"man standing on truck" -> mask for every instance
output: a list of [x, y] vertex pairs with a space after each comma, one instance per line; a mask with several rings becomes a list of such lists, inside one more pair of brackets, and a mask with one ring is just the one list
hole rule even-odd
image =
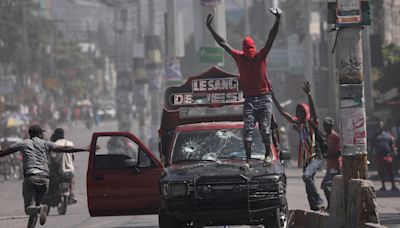
[[272, 46], [278, 31], [280, 18], [282, 13], [280, 9], [276, 8], [269, 11], [276, 16], [276, 20], [270, 32], [264, 47], [258, 53], [255, 44], [252, 38], [248, 36], [244, 37], [242, 51], [233, 49], [212, 27], [213, 15], [209, 14], [207, 18], [206, 25], [216, 42], [232, 56], [236, 63], [240, 74], [239, 78], [240, 84], [245, 100], [243, 110], [243, 116], [244, 122], [243, 135], [244, 147], [246, 151], [246, 168], [250, 168], [251, 151], [252, 143], [252, 138], [256, 121], [258, 122], [263, 142], [266, 150], [264, 163], [271, 163], [272, 159], [270, 155], [271, 151], [270, 146], [271, 141], [270, 136], [270, 130], [272, 111], [272, 101], [271, 94], [272, 88], [267, 78], [267, 67], [266, 58]]
[[298, 104], [296, 108], [296, 116], [293, 116], [286, 112], [273, 95], [273, 100], [279, 112], [293, 125], [294, 129], [298, 131], [299, 137], [298, 166], [303, 168], [303, 175], [302, 177], [305, 184], [308, 199], [311, 210], [319, 211], [323, 202], [316, 188], [314, 177], [317, 171], [322, 166], [322, 154], [320, 146], [316, 138], [318, 131], [318, 120], [313, 101], [309, 82], [306, 82], [303, 89], [308, 98], [309, 104], [303, 103]]
[[25, 213], [29, 215], [28, 228], [32, 228], [36, 225], [38, 213], [40, 216], [40, 223], [41, 225], [45, 224], [48, 209], [48, 205], [41, 205], [43, 199], [48, 189], [49, 179], [49, 169], [48, 164], [50, 151], [57, 152], [73, 153], [76, 152], [88, 151], [88, 149], [84, 149], [72, 147], [59, 146], [50, 141], [43, 140], [45, 130], [44, 130], [38, 125], [34, 125], [29, 128], [29, 139], [13, 144], [9, 148], [0, 150], [0, 158], [15, 152], [20, 151], [23, 155], [24, 178], [23, 185], [23, 193]]

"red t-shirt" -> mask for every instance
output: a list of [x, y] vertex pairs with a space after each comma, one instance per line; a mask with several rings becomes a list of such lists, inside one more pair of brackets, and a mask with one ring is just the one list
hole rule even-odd
[[253, 60], [249, 60], [244, 56], [244, 52], [237, 50], [232, 50], [232, 56], [236, 63], [239, 70], [240, 77], [239, 78], [242, 91], [243, 91], [244, 97], [249, 96], [257, 96], [261, 95], [266, 94], [271, 91], [271, 87], [267, 79], [267, 64], [266, 60], [267, 52], [265, 47], [260, 50], [256, 54]]
[[[341, 150], [340, 139], [340, 137], [333, 129], [331, 133], [326, 139], [328, 148], [327, 150], [327, 154], [329, 157], [334, 156], [335, 156], [337, 152]], [[332, 168], [337, 169], [341, 169], [342, 165], [342, 159], [341, 157], [335, 158], [337, 159], [331, 158], [327, 159], [327, 168], [331, 169]]]

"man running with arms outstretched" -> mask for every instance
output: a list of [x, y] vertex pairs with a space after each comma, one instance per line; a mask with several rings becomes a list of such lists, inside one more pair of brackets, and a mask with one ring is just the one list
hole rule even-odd
[[244, 125], [243, 136], [244, 145], [246, 152], [247, 168], [250, 168], [250, 163], [252, 142], [252, 138], [256, 121], [258, 122], [263, 142], [266, 150], [265, 157], [265, 162], [269, 164], [272, 160], [270, 154], [270, 130], [272, 111], [272, 103], [271, 92], [272, 88], [267, 79], [267, 67], [266, 58], [271, 48], [277, 34], [279, 25], [280, 18], [282, 11], [278, 8], [269, 10], [277, 17], [275, 23], [269, 34], [266, 44], [258, 53], [255, 44], [252, 38], [248, 36], [243, 40], [243, 47], [242, 51], [233, 49], [212, 27], [213, 15], [209, 13], [206, 23], [207, 27], [218, 44], [234, 58], [240, 74], [239, 78], [241, 87], [245, 98], [243, 112]]
[[43, 140], [45, 131], [39, 125], [34, 125], [29, 128], [29, 139], [13, 144], [8, 149], [2, 148], [0, 151], [0, 157], [19, 151], [23, 154], [24, 179], [23, 184], [23, 193], [25, 213], [29, 215], [28, 228], [34, 228], [36, 225], [38, 214], [40, 214], [40, 223], [41, 225], [45, 224], [48, 210], [48, 206], [41, 204], [44, 197], [47, 191], [49, 182], [49, 171], [48, 162], [50, 151], [57, 152], [73, 153], [76, 152], [89, 151], [85, 148], [80, 148], [59, 146], [50, 141]]

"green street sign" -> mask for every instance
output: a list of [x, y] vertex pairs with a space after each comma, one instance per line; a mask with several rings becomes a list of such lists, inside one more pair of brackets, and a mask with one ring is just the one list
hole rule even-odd
[[201, 63], [224, 63], [224, 51], [222, 48], [218, 47], [200, 47], [199, 54], [199, 59]]

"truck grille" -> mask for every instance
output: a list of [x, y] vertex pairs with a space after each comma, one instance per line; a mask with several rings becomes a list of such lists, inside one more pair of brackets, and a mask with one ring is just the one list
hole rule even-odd
[[280, 197], [285, 193], [285, 186], [277, 179], [259, 179], [249, 180], [240, 176], [222, 176], [217, 177], [201, 177], [192, 184], [189, 185], [189, 194], [178, 198], [168, 200], [168, 206], [170, 210], [184, 213], [190, 211], [202, 212], [233, 211], [248, 211], [250, 215], [261, 213], [269, 209], [277, 207], [279, 204]]

